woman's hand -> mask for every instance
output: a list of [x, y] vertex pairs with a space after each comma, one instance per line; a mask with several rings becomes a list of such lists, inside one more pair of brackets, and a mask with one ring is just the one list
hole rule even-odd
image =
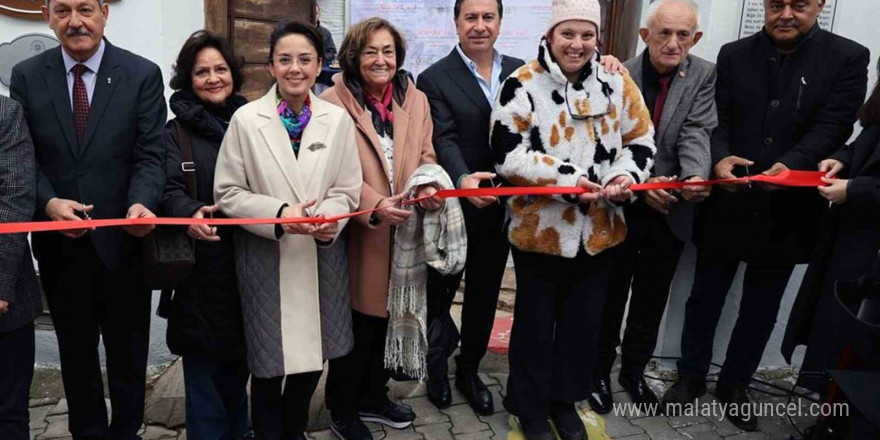
[[843, 179], [834, 179], [826, 177], [821, 178], [828, 185], [823, 187], [818, 187], [818, 190], [821, 196], [835, 204], [844, 204], [847, 200], [847, 188], [849, 180]]
[[425, 210], [435, 210], [440, 208], [444, 205], [444, 200], [438, 196], [436, 196], [437, 188], [431, 185], [424, 185], [418, 189], [416, 197], [420, 199], [424, 197], [431, 197], [427, 199], [419, 202], [420, 207]]
[[[217, 228], [199, 224], [197, 225], [190, 225], [187, 230], [187, 235], [196, 240], [215, 242], [220, 241], [220, 237], [216, 235]], [[218, 205], [211, 205], [199, 208], [192, 216], [193, 219], [204, 219], [206, 215], [212, 214], [218, 211]]]
[[[312, 225], [313, 229], [311, 235], [317, 240], [323, 242], [331, 242], [335, 238], [339, 231], [339, 226], [338, 222], [329, 222]], [[327, 218], [323, 215], [318, 218]]]
[[633, 192], [628, 187], [633, 183], [633, 179], [630, 176], [622, 175], [616, 177], [605, 186], [605, 198], [612, 201], [621, 202], [625, 201], [633, 196]]
[[380, 219], [380, 221], [396, 226], [402, 224], [407, 221], [413, 212], [394, 207], [403, 200], [405, 194], [399, 194], [392, 197], [382, 199], [377, 206], [379, 210], [374, 212], [374, 215]]
[[604, 196], [604, 189], [599, 185], [591, 181], [582, 175], [577, 182], [577, 186], [588, 190], [589, 191], [578, 195], [578, 198], [581, 203], [588, 203], [600, 199]]
[[825, 177], [829, 179], [834, 178], [838, 173], [844, 169], [844, 164], [838, 160], [834, 159], [826, 159], [819, 163], [818, 170], [821, 172], [826, 172]]
[[[284, 219], [295, 218], [301, 218], [308, 217], [305, 213], [308, 208], [313, 206], [316, 204], [316, 200], [310, 200], [305, 202], [299, 203], [292, 206], [285, 207], [282, 211], [280, 218]], [[290, 223], [281, 225], [285, 232], [289, 234], [311, 235], [316, 228], [316, 225], [305, 223]]]

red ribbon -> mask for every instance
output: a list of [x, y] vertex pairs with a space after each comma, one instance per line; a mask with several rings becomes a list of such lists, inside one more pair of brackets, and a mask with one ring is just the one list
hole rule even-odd
[[[88, 229], [118, 226], [151, 225], [171, 225], [184, 226], [195, 225], [224, 226], [233, 225], [237, 226], [252, 225], [309, 223], [315, 224], [336, 222], [345, 219], [374, 212], [385, 208], [376, 208], [330, 217], [239, 219], [148, 218], [126, 219], [105, 219], [4, 223], [0, 224], [0, 234], [56, 231], [76, 229]], [[794, 171], [788, 170], [773, 176], [761, 175], [730, 179], [689, 182], [658, 182], [634, 184], [628, 188], [634, 191], [682, 189], [687, 186], [710, 186], [719, 184], [759, 182], [788, 187], [816, 187], [826, 185], [821, 179], [826, 173], [815, 171]], [[436, 195], [443, 199], [480, 196], [553, 195], [577, 195], [590, 191], [581, 187], [564, 187], [548, 186], [546, 187], [508, 187], [444, 190], [437, 191]], [[414, 204], [429, 198], [425, 197], [408, 200], [402, 204]]]

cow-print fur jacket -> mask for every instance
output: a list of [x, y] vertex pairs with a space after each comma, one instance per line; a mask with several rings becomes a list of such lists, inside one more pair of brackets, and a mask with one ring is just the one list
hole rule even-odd
[[[569, 83], [550, 51], [546, 39], [542, 39], [537, 59], [522, 66], [505, 81], [497, 98], [492, 115], [491, 146], [497, 172], [511, 184], [517, 186], [576, 186], [581, 175], [604, 186], [620, 174], [630, 176], [637, 183], [643, 182], [650, 176], [655, 150], [653, 125], [639, 89], [628, 75], [606, 74], [600, 65], [598, 53], [587, 63], [577, 82]], [[627, 234], [622, 206], [601, 200], [588, 204], [580, 204], [576, 195], [557, 196], [516, 196], [509, 200], [510, 220], [509, 241], [520, 250], [572, 258], [576, 256], [581, 246], [590, 255], [595, 255], [622, 242]]]

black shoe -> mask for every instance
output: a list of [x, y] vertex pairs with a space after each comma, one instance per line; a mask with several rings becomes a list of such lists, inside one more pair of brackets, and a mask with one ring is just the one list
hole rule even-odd
[[613, 399], [610, 383], [610, 375], [598, 374], [593, 376], [589, 395], [587, 399], [588, 403], [592, 410], [598, 414], [606, 414], [611, 411], [613, 404]]
[[720, 383], [716, 385], [715, 395], [721, 403], [727, 404], [725, 414], [732, 424], [741, 429], [747, 431], [757, 431], [757, 418], [751, 410], [753, 408], [746, 409], [751, 403], [745, 388], [735, 387], [729, 387]]
[[641, 370], [635, 370], [639, 372], [625, 372], [622, 369], [618, 376], [618, 382], [630, 395], [633, 403], [639, 405], [645, 405], [644, 407], [652, 406], [659, 403], [657, 396], [651, 389], [646, 382]]
[[359, 417], [348, 417], [341, 420], [335, 420], [331, 418], [330, 426], [333, 433], [341, 440], [372, 440], [372, 435], [369, 429]]
[[553, 402], [550, 408], [550, 416], [554, 423], [560, 439], [563, 440], [584, 440], [587, 434], [586, 429], [573, 403], [557, 403]]
[[521, 418], [520, 425], [527, 440], [555, 440], [551, 427], [547, 419], [522, 420]]
[[662, 398], [661, 407], [667, 417], [681, 416], [684, 410], [684, 405], [689, 404], [706, 393], [705, 380], [689, 378], [680, 378], [666, 392]]
[[455, 384], [457, 389], [461, 391], [472, 408], [477, 414], [485, 416], [491, 416], [494, 412], [494, 406], [492, 394], [476, 373], [462, 373], [457, 370]]
[[439, 409], [444, 409], [449, 407], [452, 402], [452, 394], [449, 379], [447, 376], [442, 376], [434, 378], [429, 375], [427, 382], [427, 390], [429, 401], [435, 405]]
[[416, 418], [415, 414], [409, 407], [398, 404], [387, 399], [380, 407], [373, 408], [369, 408], [358, 413], [362, 421], [377, 423], [397, 429], [401, 429], [409, 427]]

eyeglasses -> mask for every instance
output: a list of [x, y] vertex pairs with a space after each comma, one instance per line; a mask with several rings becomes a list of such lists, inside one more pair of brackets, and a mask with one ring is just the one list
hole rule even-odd
[[[606, 111], [602, 113], [588, 115], [576, 114], [573, 112], [570, 106], [568, 96], [568, 89], [569, 83], [567, 80], [565, 88], [565, 101], [567, 109], [569, 114], [573, 120], [585, 120], [593, 118], [598, 118], [607, 115], [611, 112], [612, 106], [612, 101], [610, 95], [606, 97], [608, 101], [608, 105], [606, 107]], [[587, 93], [587, 98], [589, 98], [589, 93]]]

